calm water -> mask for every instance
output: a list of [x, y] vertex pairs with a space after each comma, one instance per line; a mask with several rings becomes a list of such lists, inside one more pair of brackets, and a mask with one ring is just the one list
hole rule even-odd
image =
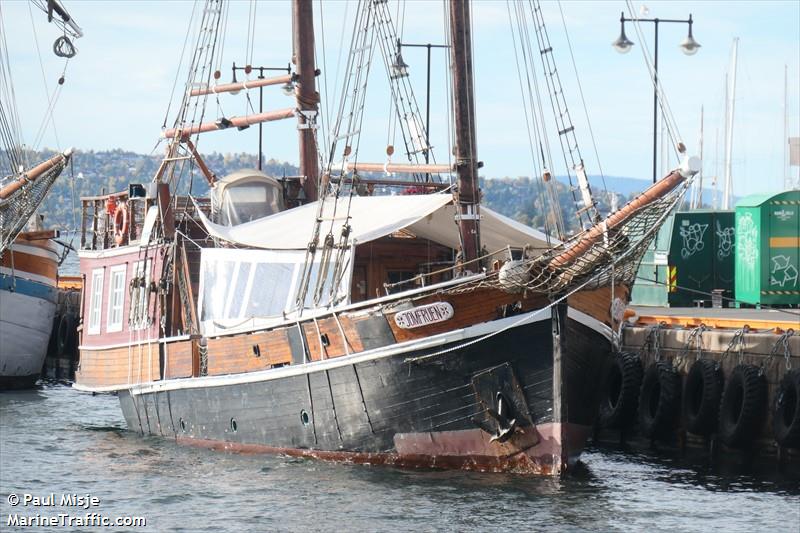
[[[711, 468], [682, 459], [660, 459], [653, 455], [633, 455], [594, 449], [584, 455], [585, 472], [564, 479], [530, 478], [506, 475], [453, 472], [411, 472], [388, 468], [345, 465], [282, 457], [227, 454], [180, 446], [171, 441], [142, 438], [126, 431], [116, 397], [83, 395], [65, 386], [46, 385], [36, 391], [0, 394], [0, 530], [7, 531], [8, 514], [49, 516], [64, 512], [80, 516], [93, 511], [106, 516], [144, 516], [148, 526], [127, 531], [380, 531], [489, 530], [654, 531], [800, 531], [800, 479], [778, 474], [771, 465], [757, 475], [741, 468]], [[8, 500], [11, 493], [41, 495], [69, 493], [89, 494], [100, 499], [99, 506], [88, 511], [53, 508], [12, 507]], [[25, 531], [64, 531], [72, 528], [24, 528]]]

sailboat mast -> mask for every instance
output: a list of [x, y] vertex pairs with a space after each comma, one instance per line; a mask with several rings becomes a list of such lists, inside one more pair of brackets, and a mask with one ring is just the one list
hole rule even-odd
[[738, 38], [734, 38], [732, 56], [732, 73], [730, 93], [727, 100], [728, 107], [727, 111], [726, 128], [726, 142], [725, 183], [722, 209], [730, 209], [730, 205], [733, 185], [732, 180], [732, 158], [733, 136], [733, 126], [735, 103], [736, 80], [738, 45]]
[[784, 113], [783, 136], [782, 142], [783, 146], [783, 158], [784, 188], [786, 190], [792, 189], [792, 179], [790, 170], [789, 151], [788, 152], [789, 144], [788, 111], [788, 66], [784, 64], [784, 98], [783, 107]]
[[316, 123], [315, 118], [318, 112], [319, 95], [316, 90], [316, 71], [314, 55], [314, 33], [312, 0], [292, 0], [292, 6], [294, 62], [296, 71], [296, 86], [295, 93], [298, 111], [299, 151], [299, 173], [304, 178], [303, 188], [308, 201], [315, 201], [318, 195], [317, 184], [319, 173], [315, 131]]
[[476, 154], [475, 116], [474, 101], [470, 9], [470, 2], [462, 0], [449, 0], [451, 53], [451, 66], [453, 73], [455, 132], [455, 151], [458, 180], [458, 218], [463, 248], [463, 260], [467, 262], [477, 259], [480, 249], [477, 174], [478, 164]]
[[[702, 165], [700, 171], [698, 174], [696, 184], [697, 189], [696, 192], [694, 209], [698, 209], [702, 207], [703, 197], [703, 168]], [[700, 123], [699, 148], [700, 158], [701, 162], [705, 161], [704, 158], [704, 109], [701, 104]]]

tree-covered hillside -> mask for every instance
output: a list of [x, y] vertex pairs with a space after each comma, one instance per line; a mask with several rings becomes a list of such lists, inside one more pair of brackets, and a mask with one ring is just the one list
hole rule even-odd
[[[80, 206], [80, 197], [125, 190], [129, 183], [146, 183], [151, 180], [161, 161], [161, 155], [143, 155], [121, 150], [101, 151], [75, 151], [72, 163], [56, 182], [39, 212], [44, 215], [47, 225], [65, 230], [74, 228]], [[547, 212], [543, 196], [543, 185], [540, 179], [503, 177], [491, 179], [481, 178], [481, 186], [484, 204], [491, 208], [524, 224], [544, 230]], [[242, 168], [255, 168], [256, 156], [249, 154], [223, 154], [213, 153], [204, 155], [204, 159], [213, 172], [221, 176]], [[576, 229], [575, 206], [567, 186], [559, 180], [556, 185], [565, 224], [572, 229]], [[297, 175], [297, 167], [288, 163], [268, 160], [263, 171], [272, 176]], [[204, 179], [196, 177], [192, 184], [186, 178], [179, 186], [182, 193], [188, 192], [190, 187], [193, 195], [200, 196], [207, 194], [208, 188]], [[596, 190], [595, 196], [603, 213], [609, 210], [608, 195]], [[31, 155], [31, 160], [41, 160], [53, 155], [53, 151], [46, 151]], [[622, 195], [619, 199], [621, 205], [627, 199]], [[76, 210], [73, 219], [73, 205]]]

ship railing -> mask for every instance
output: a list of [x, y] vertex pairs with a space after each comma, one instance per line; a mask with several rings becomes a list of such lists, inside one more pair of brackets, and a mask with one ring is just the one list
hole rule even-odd
[[[141, 238], [145, 215], [149, 207], [155, 203], [155, 199], [135, 194], [131, 197], [130, 190], [122, 191], [81, 198], [81, 235], [80, 248], [86, 250], [102, 250], [112, 248], [125, 243], [134, 242]], [[194, 206], [188, 196], [181, 195], [173, 197], [175, 222], [179, 224], [193, 218], [195, 214]], [[115, 223], [116, 212], [122, 204], [126, 204], [128, 223], [122, 238], [118, 239], [117, 230], [121, 229]], [[209, 198], [195, 198], [196, 203], [204, 213], [208, 214], [211, 208]]]

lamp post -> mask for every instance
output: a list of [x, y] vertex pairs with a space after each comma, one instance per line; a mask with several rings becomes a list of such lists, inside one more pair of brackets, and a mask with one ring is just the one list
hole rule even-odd
[[621, 28], [620, 36], [611, 44], [621, 55], [629, 52], [634, 43], [628, 39], [625, 33], [625, 22], [649, 22], [654, 23], [654, 85], [653, 122], [654, 126], [653, 141], [653, 183], [657, 182], [657, 145], [658, 135], [657, 131], [658, 117], [658, 57], [659, 23], [675, 23], [688, 24], [688, 36], [678, 45], [685, 55], [693, 55], [697, 52], [701, 45], [694, 40], [692, 30], [693, 21], [691, 13], [687, 20], [675, 19], [645, 18], [626, 18], [623, 11], [620, 18]]
[[430, 92], [431, 70], [431, 48], [437, 48], [448, 49], [448, 45], [421, 44], [411, 43], [402, 43], [398, 38], [397, 43], [397, 53], [392, 68], [394, 72], [394, 77], [403, 77], [408, 75], [408, 66], [403, 60], [401, 53], [403, 47], [427, 48], [427, 70], [426, 93], [426, 119], [425, 128], [426, 139], [425, 160], [427, 165], [429, 163], [430, 143]]
[[[258, 79], [264, 79], [264, 71], [286, 71], [287, 74], [291, 74], [291, 64], [287, 64], [287, 67], [267, 67], [259, 66], [255, 67], [248, 65], [241, 67], [237, 67], [234, 61], [232, 65], [232, 82], [237, 83], [236, 74], [237, 71], [242, 71], [248, 74], [255, 70], [259, 71]], [[262, 161], [263, 157], [262, 153], [263, 123], [259, 122], [259, 126], [258, 148], [259, 146], [257, 169], [262, 171]], [[263, 113], [263, 86], [259, 86], [259, 113]], [[293, 88], [290, 82], [283, 87], [284, 94], [293, 95]]]

